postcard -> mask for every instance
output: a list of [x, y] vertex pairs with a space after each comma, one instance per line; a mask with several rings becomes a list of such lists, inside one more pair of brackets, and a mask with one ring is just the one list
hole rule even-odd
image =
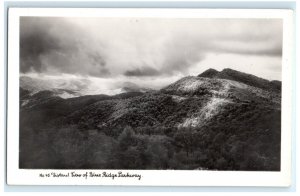
[[293, 51], [293, 14], [292, 10], [252, 9], [149, 9], [67, 8], [10, 8], [8, 20], [8, 96], [7, 135], [7, 184], [12, 185], [128, 185], [163, 186], [289, 186], [291, 182], [291, 110]]

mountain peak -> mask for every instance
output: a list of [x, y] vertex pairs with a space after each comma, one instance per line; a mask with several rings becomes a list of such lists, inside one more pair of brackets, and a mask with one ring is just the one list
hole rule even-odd
[[198, 77], [212, 78], [223, 79], [231, 80], [243, 83], [252, 86], [260, 88], [267, 90], [271, 90], [280, 91], [281, 87], [281, 82], [279, 81], [271, 81], [271, 82], [265, 79], [258, 77], [254, 75], [238, 71], [228, 68], [224, 68], [223, 70], [219, 72], [219, 71], [213, 69], [209, 69], [198, 75]]
[[215, 77], [219, 72], [216, 70], [211, 68], [198, 75], [198, 77], [202, 77], [211, 78]]
[[239, 72], [239, 71], [229, 68], [225, 68], [220, 72]]
[[224, 68], [220, 73], [219, 71], [220, 75], [225, 74], [233, 76], [234, 74], [234, 76], [245, 77], [247, 76], [259, 78], [260, 77], [255, 76], [251, 74], [246, 73], [232, 69], [228, 68]]

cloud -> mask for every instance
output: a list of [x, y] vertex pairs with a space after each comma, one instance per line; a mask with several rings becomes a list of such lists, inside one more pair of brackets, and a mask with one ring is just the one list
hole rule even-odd
[[126, 76], [156, 76], [160, 74], [157, 70], [147, 66], [143, 66], [142, 68], [138, 68], [131, 70], [126, 71], [124, 74]]
[[[153, 77], [162, 76], [167, 77], [191, 74], [188, 70], [193, 70], [200, 63], [211, 57], [209, 54], [234, 54], [241, 55], [244, 61], [253, 56], [260, 56], [268, 59], [281, 57], [282, 49], [282, 20], [278, 19], [167, 19], [145, 18], [78, 18], [22, 17], [20, 28], [20, 72], [25, 73], [35, 72], [39, 73], [58, 74], [62, 73], [103, 78], [114, 78], [119, 76], [132, 77]], [[227, 62], [219, 62], [222, 64]]]
[[31, 72], [68, 73], [73, 74], [99, 76], [100, 77], [109, 75], [110, 71], [106, 68], [105, 69], [106, 64], [105, 60], [101, 53], [101, 47], [94, 48], [92, 42], [88, 37], [84, 37], [82, 29], [67, 22], [62, 18], [55, 18], [21, 17], [20, 34], [20, 70], [22, 73]]
[[22, 17], [20, 25], [20, 57], [21, 67], [20, 65], [21, 72], [27, 72], [31, 70], [34, 70], [38, 72], [44, 71], [42, 65], [42, 60], [39, 55], [46, 54], [51, 51], [60, 49], [60, 46], [58, 44], [59, 40], [55, 37], [50, 34], [47, 30], [48, 28], [36, 18], [32, 19]]
[[247, 56], [258, 56], [277, 57], [281, 57], [282, 53], [282, 49], [281, 44], [277, 46], [275, 44], [277, 43], [264, 44], [266, 43], [250, 42], [251, 43], [243, 42], [238, 42], [234, 41], [222, 40], [217, 43], [213, 43], [210, 47], [209, 51], [213, 51], [215, 53], [224, 53], [239, 54]]

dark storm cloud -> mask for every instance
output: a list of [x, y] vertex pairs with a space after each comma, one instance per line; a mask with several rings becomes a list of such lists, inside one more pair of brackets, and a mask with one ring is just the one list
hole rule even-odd
[[[193, 19], [139, 19], [138, 24], [131, 19], [121, 18], [76, 18], [22, 17], [20, 25], [20, 72], [25, 73], [34, 72], [54, 74], [64, 73], [87, 76], [104, 77], [114, 77], [121, 75], [128, 77], [137, 77], [172, 76], [180, 74], [190, 74], [189, 70], [205, 60], [209, 54], [233, 54], [242, 56], [247, 62], [247, 58], [268, 57], [274, 58], [281, 57], [282, 49], [282, 21], [275, 19]], [[226, 63], [220, 60], [221, 65]], [[263, 61], [257, 63], [263, 65]]]
[[49, 34], [47, 26], [41, 25], [40, 21], [36, 19], [32, 19], [27, 17], [21, 17], [20, 28], [20, 57], [21, 67], [20, 65], [21, 72], [27, 72], [31, 70], [34, 70], [38, 72], [44, 71], [42, 69], [42, 62], [41, 55], [46, 54], [50, 51], [55, 50], [60, 50], [59, 41], [56, 37]]
[[83, 37], [81, 28], [75, 26], [65, 22], [63, 18], [49, 18], [27, 17], [22, 17], [20, 24], [20, 70], [22, 73], [31, 72], [41, 72], [64, 73], [99, 76], [106, 76], [111, 73], [106, 67], [105, 69], [106, 63], [104, 58], [101, 54], [101, 48], [99, 47], [95, 48], [91, 47], [89, 38]]
[[161, 74], [157, 71], [158, 70], [152, 68], [148, 66], [145, 66], [141, 68], [132, 69], [134, 70], [129, 70], [124, 73], [125, 76], [156, 76]]

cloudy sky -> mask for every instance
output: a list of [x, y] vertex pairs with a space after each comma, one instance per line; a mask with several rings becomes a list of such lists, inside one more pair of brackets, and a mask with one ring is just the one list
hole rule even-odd
[[282, 27], [282, 21], [278, 19], [181, 19], [137, 18], [76, 18], [22, 17], [20, 25], [20, 72], [24, 75], [31, 75], [53, 77], [73, 77], [95, 80], [101, 80], [102, 85], [107, 85], [105, 81], [130, 82], [135, 82], [147, 87], [159, 88], [187, 75], [197, 75], [210, 67], [220, 71], [224, 68], [230, 68], [259, 76], [271, 80], [281, 80]]

